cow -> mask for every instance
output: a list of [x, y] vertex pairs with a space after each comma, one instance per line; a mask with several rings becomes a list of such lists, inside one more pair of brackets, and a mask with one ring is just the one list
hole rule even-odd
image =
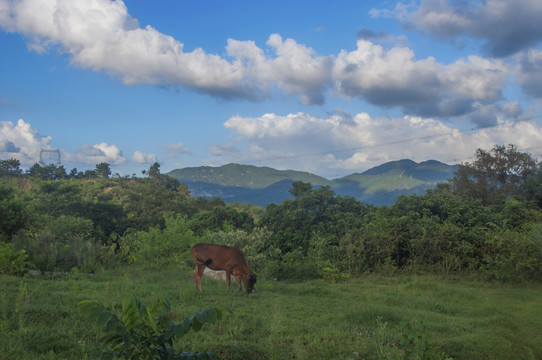
[[220, 245], [198, 243], [191, 248], [191, 254], [196, 264], [196, 268], [194, 274], [194, 285], [196, 290], [199, 284], [199, 291], [202, 292], [201, 278], [204, 270], [207, 267], [213, 270], [224, 270], [226, 273], [227, 288], [230, 289], [230, 278], [232, 274], [237, 278], [239, 285], [239, 290], [242, 290], [241, 281], [242, 279], [247, 295], [251, 293], [258, 277], [250, 270], [245, 261], [243, 253], [239, 249], [232, 247]]

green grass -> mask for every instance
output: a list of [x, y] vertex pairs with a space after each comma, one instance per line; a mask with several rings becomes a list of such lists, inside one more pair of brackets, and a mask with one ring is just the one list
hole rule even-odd
[[530, 284], [514, 285], [482, 282], [471, 279], [411, 276], [370, 276], [351, 280], [346, 283], [330, 284], [320, 280], [303, 283], [291, 283], [260, 279], [252, 295], [237, 291], [236, 285], [228, 292], [225, 283], [203, 278], [204, 294], [194, 291], [190, 270], [171, 269], [158, 272], [132, 268], [124, 268], [93, 275], [77, 274], [73, 275], [16, 277], [0, 276], [0, 309], [0, 359], [74, 359], [93, 358], [92, 349], [100, 332], [76, 306], [79, 301], [89, 299], [118, 307], [124, 295], [139, 295], [149, 304], [160, 295], [168, 295], [174, 311], [184, 318], [202, 309], [217, 305], [229, 307], [235, 314], [207, 327], [202, 331], [186, 335], [181, 341], [184, 350], [195, 351], [209, 350], [227, 359], [399, 359], [413, 349], [401, 343], [409, 335], [408, 328], [413, 328], [420, 344], [454, 359], [542, 359], [542, 286]]

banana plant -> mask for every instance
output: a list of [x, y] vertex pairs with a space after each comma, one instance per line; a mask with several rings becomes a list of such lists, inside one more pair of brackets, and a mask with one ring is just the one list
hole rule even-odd
[[97, 323], [98, 327], [103, 328], [105, 334], [101, 339], [101, 359], [108, 359], [122, 358], [131, 359], [220, 359], [216, 355], [209, 352], [186, 352], [175, 349], [174, 344], [175, 339], [180, 338], [191, 330], [199, 331], [205, 323], [213, 323], [224, 315], [233, 315], [232, 311], [226, 308], [218, 306], [205, 309], [179, 323], [170, 320], [175, 315], [171, 313], [171, 306], [168, 298], [159, 298], [150, 308], [146, 307], [140, 298], [136, 296], [127, 296], [122, 301], [122, 308], [120, 317], [112, 311], [112, 309], [94, 300], [81, 301], [78, 305], [84, 312], [88, 313], [89, 317]]

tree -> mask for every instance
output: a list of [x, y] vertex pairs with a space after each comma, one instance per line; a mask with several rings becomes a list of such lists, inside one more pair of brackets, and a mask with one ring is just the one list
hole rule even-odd
[[157, 162], [155, 162], [150, 168], [148, 171], [148, 174], [149, 178], [154, 179], [158, 179], [160, 176], [160, 164]]
[[96, 165], [96, 169], [95, 170], [98, 177], [102, 178], [107, 179], [110, 177], [111, 173], [110, 164], [106, 163], [107, 162], [103, 162]]
[[514, 196], [525, 197], [526, 191], [524, 186], [527, 182], [536, 172], [537, 162], [527, 153], [519, 152], [514, 145], [508, 145], [508, 147], [497, 145], [489, 151], [478, 149], [475, 155], [476, 159], [472, 164], [468, 163], [460, 165], [453, 180], [455, 187], [455, 192], [461, 195], [465, 195], [480, 199], [483, 203], [487, 205], [496, 203], [503, 199], [509, 198]]
[[539, 163], [537, 170], [533, 176], [529, 178], [524, 187], [527, 194], [527, 198], [531, 203], [539, 208], [542, 208], [542, 163]]
[[17, 176], [22, 174], [22, 170], [20, 168], [20, 164], [19, 160], [12, 158], [8, 160], [0, 160], [0, 176]]
[[292, 189], [288, 190], [288, 192], [292, 195], [297, 199], [298, 199], [302, 196], [311, 192], [312, 190], [312, 186], [310, 183], [306, 183], [301, 181], [297, 181], [292, 184]]
[[42, 166], [36, 163], [28, 169], [27, 174], [34, 177], [49, 180], [58, 180], [66, 177], [67, 176], [65, 168], [61, 165], [57, 166], [53, 164]]
[[15, 196], [14, 189], [0, 184], [0, 235], [3, 234], [10, 236], [20, 229], [24, 227], [26, 221], [25, 206], [23, 201]]

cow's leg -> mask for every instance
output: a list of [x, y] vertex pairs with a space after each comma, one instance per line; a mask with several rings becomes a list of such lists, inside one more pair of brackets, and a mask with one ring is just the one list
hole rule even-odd
[[201, 293], [202, 291], [201, 278], [204, 270], [206, 267], [205, 265], [200, 263], [196, 263], [196, 268], [194, 274], [194, 285], [196, 290], [198, 285], [199, 285], [199, 289]]
[[241, 276], [237, 275], [236, 278], [238, 282], [238, 286], [240, 291], [242, 290], [241, 280]]
[[226, 274], [227, 289], [229, 290], [230, 288], [230, 283], [232, 271], [230, 270], [225, 270]]

